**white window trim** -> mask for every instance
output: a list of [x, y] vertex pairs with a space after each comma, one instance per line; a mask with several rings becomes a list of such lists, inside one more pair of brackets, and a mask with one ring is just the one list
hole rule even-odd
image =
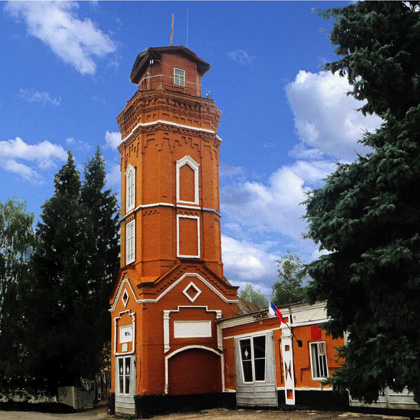
[[[135, 167], [130, 164], [129, 164], [127, 168], [127, 170], [125, 174], [126, 178], [126, 212], [128, 212], [133, 209], [135, 208], [136, 196], [136, 174]], [[129, 188], [130, 190], [129, 179], [131, 174], [133, 174], [133, 187], [134, 191], [133, 193], [132, 200], [130, 199]]]
[[[267, 380], [266, 370], [267, 366], [267, 348], [268, 342], [266, 334], [258, 335], [247, 336], [237, 340], [238, 344], [240, 356], [241, 371], [243, 383], [245, 384], [258, 383], [265, 383]], [[254, 347], [254, 343], [253, 338], [264, 337], [265, 339], [265, 344], [264, 367], [264, 380], [255, 380], [255, 368]], [[245, 381], [245, 377], [243, 367], [242, 353], [241, 346], [240, 342], [246, 340], [250, 340], [251, 346], [250, 344], [251, 356], [250, 360], [251, 362], [252, 375], [253, 381]]]
[[[136, 257], [136, 233], [135, 220], [134, 220], [126, 224], [126, 241], [125, 239], [126, 245], [125, 249], [126, 257], [126, 265], [130, 264], [134, 262]], [[130, 258], [129, 251], [129, 241], [131, 237], [128, 236], [129, 229], [133, 228], [132, 243], [132, 255]]]
[[[198, 216], [181, 215], [177, 215], [177, 257], [182, 258], [200, 258], [201, 243], [200, 238], [200, 217]], [[188, 255], [180, 254], [180, 220], [181, 218], [190, 219], [196, 219], [197, 221], [197, 255]]]
[[[309, 342], [309, 351], [311, 367], [312, 380], [323, 381], [330, 377], [329, 376], [329, 372], [328, 363], [326, 342], [324, 341], [317, 341], [313, 342]], [[317, 345], [318, 349], [318, 358], [319, 356], [319, 344], [320, 344], [323, 343], [325, 347], [325, 351], [326, 369], [327, 376], [325, 377], [315, 377], [314, 374], [314, 363], [312, 355], [312, 345]]]
[[[199, 164], [192, 159], [188, 154], [181, 159], [176, 162], [176, 198], [178, 203], [188, 204], [193, 205], [199, 205]], [[194, 172], [194, 201], [185, 201], [181, 200], [180, 195], [181, 191], [180, 184], [180, 170], [184, 165], [188, 165]]]
[[[185, 83], [186, 79], [185, 74], [185, 70], [183, 69], [178, 68], [174, 68], [174, 85], [178, 86], [185, 87]], [[177, 70], [182, 72], [182, 74], [178, 74], [177, 76], [176, 72]], [[179, 81], [179, 83], [176, 82]]]

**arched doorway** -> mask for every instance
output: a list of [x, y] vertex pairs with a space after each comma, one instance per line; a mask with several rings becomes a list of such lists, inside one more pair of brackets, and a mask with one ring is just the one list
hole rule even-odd
[[190, 348], [179, 352], [168, 359], [168, 394], [173, 395], [182, 395], [195, 394], [214, 393], [222, 391], [221, 364], [221, 356], [215, 352], [207, 350], [203, 348]]

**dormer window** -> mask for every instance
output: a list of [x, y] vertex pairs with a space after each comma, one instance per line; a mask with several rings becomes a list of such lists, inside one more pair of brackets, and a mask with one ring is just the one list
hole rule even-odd
[[176, 68], [174, 68], [174, 85], [181, 86], [185, 86], [185, 70]]

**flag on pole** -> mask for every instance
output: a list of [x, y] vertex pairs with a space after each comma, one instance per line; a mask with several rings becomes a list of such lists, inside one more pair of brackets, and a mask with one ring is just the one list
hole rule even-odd
[[280, 320], [282, 323], [286, 323], [286, 322], [283, 318], [282, 314], [278, 308], [271, 302], [270, 303], [269, 311], [273, 316], [277, 316]]

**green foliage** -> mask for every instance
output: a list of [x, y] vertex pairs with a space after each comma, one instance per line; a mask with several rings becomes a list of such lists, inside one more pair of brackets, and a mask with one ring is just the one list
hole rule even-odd
[[287, 250], [287, 255], [276, 261], [278, 265], [278, 281], [272, 286], [273, 296], [273, 303], [277, 306], [281, 306], [301, 302], [306, 299], [305, 288], [303, 285], [304, 280], [307, 275], [306, 269], [297, 254]]
[[100, 367], [100, 357], [104, 344], [109, 339], [110, 329], [107, 299], [119, 266], [118, 255], [118, 209], [115, 196], [110, 190], [104, 191], [105, 179], [104, 161], [98, 148], [94, 157], [86, 165], [83, 185], [75, 166], [73, 157], [70, 151], [67, 162], [54, 178], [55, 193], [44, 205], [37, 231], [39, 242], [32, 260], [32, 275], [23, 286], [25, 293], [25, 311], [27, 319], [27, 327], [25, 368], [33, 374], [47, 377], [52, 389], [59, 383], [71, 384], [82, 376], [88, 376]]
[[26, 202], [16, 199], [9, 199], [4, 204], [0, 202], [0, 352], [1, 356], [0, 375], [9, 376], [11, 372], [15, 372], [19, 367], [18, 355], [22, 354], [21, 340], [23, 333], [23, 316], [21, 310], [21, 297], [19, 293], [18, 286], [28, 271], [28, 262], [32, 252], [35, 241], [35, 237], [33, 228], [34, 214], [26, 214]]
[[313, 191], [308, 197], [306, 217], [309, 223], [307, 236], [319, 244], [320, 248], [330, 252], [308, 266], [310, 276], [314, 279], [309, 286], [309, 295], [312, 301], [327, 299], [327, 311], [332, 320], [327, 327], [332, 336], [341, 336], [345, 330], [349, 333], [350, 341], [339, 353], [346, 359], [343, 368], [337, 371], [332, 380], [336, 388], [350, 388], [353, 396], [371, 402], [377, 399], [378, 393], [386, 387], [400, 392], [405, 385], [414, 393], [416, 401], [420, 403], [420, 319], [417, 314], [420, 302], [420, 194], [420, 60], [420, 14], [414, 7], [415, 3], [395, 2], [364, 2], [324, 12], [324, 16], [337, 18], [330, 36], [342, 58], [326, 65], [327, 69], [347, 76], [353, 87], [352, 96], [368, 101], [360, 110], [365, 113], [377, 113], [385, 121], [377, 133], [366, 133], [361, 142], [371, 148], [372, 152], [350, 164], [339, 164], [336, 171], [328, 177], [324, 188]]
[[264, 295], [262, 293], [261, 289], [254, 288], [254, 286], [250, 283], [246, 283], [245, 289], [241, 289], [240, 294], [239, 292], [239, 297], [245, 300], [247, 300], [263, 308], [267, 308], [268, 306], [268, 302]]

